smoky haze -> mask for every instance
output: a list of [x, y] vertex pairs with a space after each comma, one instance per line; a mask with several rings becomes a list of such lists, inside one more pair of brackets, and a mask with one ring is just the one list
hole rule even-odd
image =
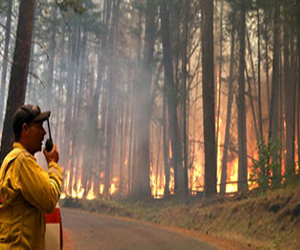
[[[178, 193], [183, 189], [188, 194], [202, 194], [205, 189], [204, 129], [203, 92], [203, 71], [202, 52], [204, 35], [202, 11], [206, 8], [200, 1], [171, 1], [167, 4], [154, 1], [116, 0], [57, 1], [39, 0], [36, 6], [26, 97], [26, 103], [38, 104], [42, 110], [51, 110], [50, 122], [53, 140], [58, 146], [60, 154], [60, 165], [64, 168], [63, 198], [68, 197], [87, 199], [94, 199], [100, 196], [109, 197], [130, 196], [159, 198]], [[257, 184], [249, 180], [254, 163], [259, 160], [257, 142], [280, 139], [283, 144], [280, 152], [282, 168], [278, 171], [280, 176], [293, 164], [292, 171], [299, 172], [298, 154], [299, 102], [299, 56], [299, 29], [295, 28], [299, 18], [292, 10], [288, 9], [291, 18], [281, 26], [289, 30], [292, 38], [283, 41], [278, 49], [274, 50], [276, 21], [274, 15], [275, 5], [253, 4], [252, 8], [227, 1], [214, 1], [213, 31], [214, 89], [214, 107], [208, 109], [216, 120], [208, 126], [215, 126], [215, 138], [209, 139], [216, 142], [216, 190], [221, 193], [220, 182], [224, 184], [226, 192], [237, 192], [239, 182], [252, 188]], [[13, 1], [11, 21], [9, 31], [5, 28], [8, 18], [8, 4], [0, 3], [1, 68], [3, 100], [7, 98], [9, 73], [14, 48], [18, 11], [18, 1]], [[245, 125], [246, 165], [239, 165], [240, 142], [238, 137], [241, 101], [240, 95], [245, 97]], [[288, 65], [281, 63], [283, 68], [280, 82], [275, 87], [274, 68], [277, 63], [275, 53], [282, 51], [284, 62], [289, 61]], [[240, 38], [242, 18], [240, 7], [245, 11], [245, 42]], [[6, 103], [0, 103], [0, 125], [2, 127]], [[247, 178], [242, 180], [238, 173], [241, 168], [245, 168]], [[242, 54], [244, 47], [245, 68], [240, 69]], [[244, 92], [240, 93], [241, 79], [241, 74], [244, 81]], [[6, 48], [4, 41], [8, 32], [10, 39]], [[41, 155], [37, 158], [44, 164]]]

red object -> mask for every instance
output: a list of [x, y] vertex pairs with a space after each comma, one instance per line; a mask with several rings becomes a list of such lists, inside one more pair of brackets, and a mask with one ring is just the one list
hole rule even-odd
[[62, 250], [63, 244], [63, 238], [62, 223], [61, 219], [60, 208], [58, 207], [56, 207], [54, 211], [50, 214], [45, 213], [46, 221], [47, 224], [50, 224], [55, 223], [53, 224], [59, 223], [60, 225], [60, 245]]
[[[46, 223], [48, 224], [52, 224], [52, 223], [56, 224], [59, 223], [60, 227], [60, 246], [62, 250], [63, 244], [63, 238], [62, 223], [61, 219], [60, 208], [57, 206], [54, 211], [50, 214], [45, 213]], [[0, 204], [2, 204], [2, 200], [0, 196]]]

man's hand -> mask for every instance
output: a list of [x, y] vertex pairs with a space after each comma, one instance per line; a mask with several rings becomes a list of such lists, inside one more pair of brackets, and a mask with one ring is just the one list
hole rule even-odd
[[57, 163], [58, 163], [59, 159], [59, 155], [57, 145], [54, 143], [52, 150], [49, 153], [44, 147], [43, 151], [45, 158], [49, 166], [49, 163], [53, 161]]

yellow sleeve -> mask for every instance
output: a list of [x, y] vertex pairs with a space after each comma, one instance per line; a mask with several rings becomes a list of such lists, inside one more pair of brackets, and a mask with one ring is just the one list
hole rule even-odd
[[49, 213], [53, 211], [60, 197], [61, 192], [62, 178], [62, 170], [58, 164], [53, 162], [49, 163], [49, 169], [48, 173], [40, 166], [39, 166], [34, 158], [25, 154], [21, 154], [16, 160], [15, 164], [19, 173], [17, 173], [19, 180], [17, 183], [18, 187], [15, 188], [19, 189], [25, 200], [26, 200], [32, 205]]

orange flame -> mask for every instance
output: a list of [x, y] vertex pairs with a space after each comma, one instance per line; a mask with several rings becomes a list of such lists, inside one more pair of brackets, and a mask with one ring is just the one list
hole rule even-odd
[[170, 169], [170, 179], [169, 186], [170, 194], [174, 194], [175, 193], [175, 189], [174, 174], [174, 169], [172, 166]]
[[92, 200], [96, 198], [95, 194], [94, 193], [94, 183], [92, 180], [91, 185], [91, 187], [87, 194], [86, 199], [88, 200]]
[[158, 179], [156, 179], [156, 174], [153, 170], [153, 167], [151, 163], [150, 168], [150, 181], [151, 193], [154, 198], [158, 199], [163, 197], [164, 193], [165, 179], [165, 175], [163, 179], [164, 180], [161, 180], [161, 176], [159, 175], [158, 174]]
[[114, 177], [111, 182], [110, 185], [110, 189], [109, 191], [111, 196], [117, 193], [119, 184], [119, 178], [115, 177]]

